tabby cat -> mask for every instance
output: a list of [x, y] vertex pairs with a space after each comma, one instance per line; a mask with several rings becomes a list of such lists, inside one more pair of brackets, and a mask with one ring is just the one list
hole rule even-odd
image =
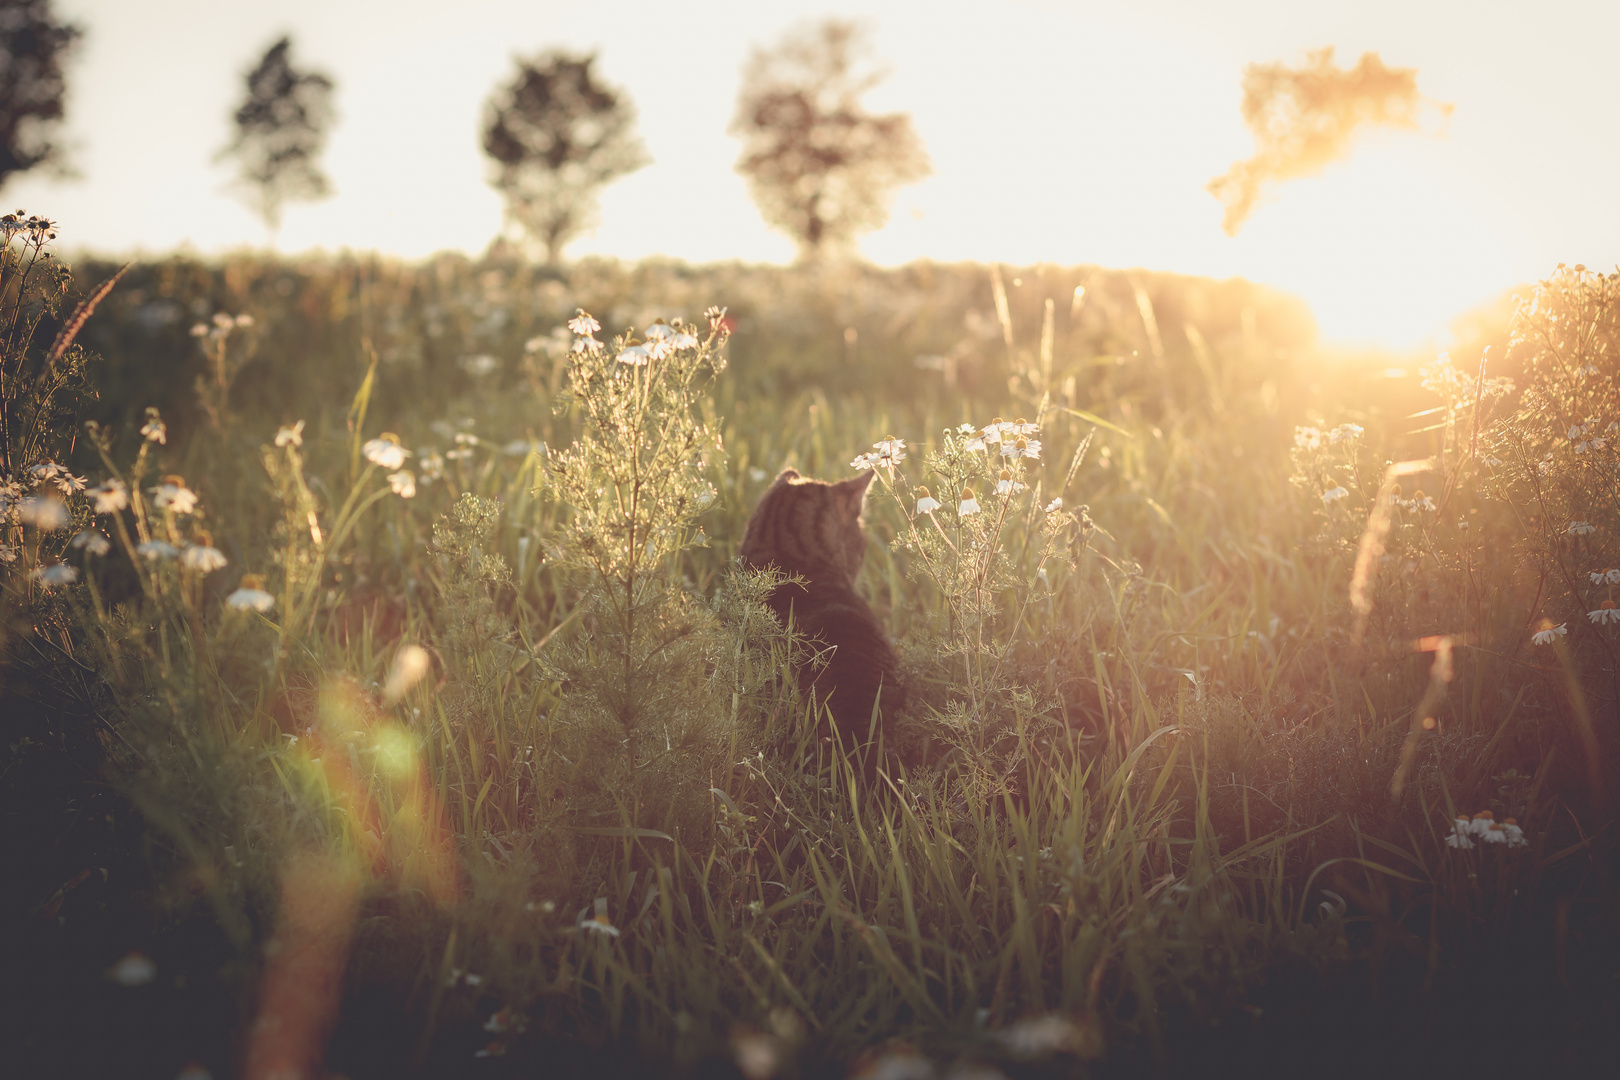
[[[800, 669], [800, 684], [827, 701], [846, 747], [864, 746], [875, 732], [870, 721], [879, 693], [891, 714], [900, 703], [900, 689], [895, 681], [896, 657], [873, 611], [855, 590], [854, 580], [864, 559], [866, 538], [860, 519], [865, 492], [872, 479], [872, 472], [833, 484], [803, 477], [791, 468], [783, 471], [762, 497], [747, 524], [739, 552], [748, 567], [772, 567], [804, 579], [804, 584], [783, 583], [774, 590], [768, 602], [780, 619], [833, 649], [827, 665], [818, 672], [807, 666]], [[876, 761], [868, 754], [868, 775]]]

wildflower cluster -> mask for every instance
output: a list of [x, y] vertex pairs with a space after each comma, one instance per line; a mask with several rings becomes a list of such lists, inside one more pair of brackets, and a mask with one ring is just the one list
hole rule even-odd
[[1477, 844], [1506, 846], [1510, 848], [1528, 846], [1523, 831], [1514, 818], [1509, 817], [1498, 823], [1490, 810], [1484, 810], [1471, 816], [1459, 816], [1454, 820], [1452, 831], [1446, 838], [1447, 846], [1457, 849], [1473, 849]]
[[[1538, 646], [1568, 638], [1576, 656], [1608, 654], [1609, 645], [1594, 632], [1620, 623], [1614, 592], [1620, 573], [1609, 568], [1620, 561], [1620, 520], [1612, 497], [1620, 471], [1616, 442], [1620, 433], [1620, 273], [1605, 275], [1563, 265], [1519, 304], [1510, 331], [1510, 349], [1528, 373], [1528, 384], [1512, 410], [1481, 429], [1474, 465], [1483, 494], [1516, 507], [1522, 560], [1546, 575], [1545, 622], [1530, 638]], [[1586, 635], [1570, 635], [1570, 623], [1591, 627]]]
[[1009, 422], [998, 417], [983, 426], [966, 423], [943, 432], [937, 448], [924, 455], [923, 470], [932, 485], [913, 484], [895, 467], [905, 460], [906, 443], [888, 436], [850, 464], [856, 468], [875, 468], [884, 487], [894, 496], [906, 521], [898, 545], [911, 554], [910, 572], [931, 582], [945, 606], [944, 648], [967, 666], [970, 713], [980, 714], [984, 696], [997, 685], [1009, 643], [998, 640], [991, 627], [1003, 614], [997, 597], [1010, 592], [1020, 607], [1053, 588], [1048, 568], [1054, 561], [1069, 566], [1085, 546], [1092, 528], [1086, 506], [1067, 511], [1060, 490], [1073, 476], [1091, 440], [1086, 438], [1059, 490], [1043, 494], [1046, 482], [1037, 475], [1043, 453], [1040, 424], [1020, 418]]

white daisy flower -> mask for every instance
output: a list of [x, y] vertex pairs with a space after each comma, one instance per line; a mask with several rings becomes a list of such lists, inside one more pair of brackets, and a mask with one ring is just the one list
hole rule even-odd
[[1002, 438], [1002, 432], [1005, 422], [999, 417], [994, 417], [990, 423], [980, 430], [980, 435], [986, 445], [1001, 443]]
[[645, 366], [652, 359], [650, 350], [644, 345], [638, 343], [627, 347], [617, 356], [618, 362], [636, 366]]
[[104, 556], [110, 549], [110, 541], [101, 533], [92, 529], [82, 530], [71, 540], [71, 546], [77, 549], [84, 549], [92, 556]]
[[1595, 526], [1583, 520], [1572, 520], [1567, 527], [1567, 533], [1574, 535], [1587, 535], [1597, 531]]
[[25, 524], [31, 524], [42, 531], [52, 531], [66, 527], [70, 520], [70, 514], [66, 505], [56, 498], [48, 496], [33, 496], [17, 502], [16, 509], [19, 520]]
[[1009, 495], [1025, 490], [1026, 486], [1014, 479], [1009, 471], [1004, 469], [1000, 473], [995, 490], [997, 495]]
[[1471, 833], [1471, 820], [1465, 816], [1460, 816], [1454, 820], [1452, 832], [1446, 837], [1446, 844], [1452, 848], [1461, 849], [1471, 849], [1475, 846]]
[[1616, 607], [1614, 601], [1602, 601], [1600, 608], [1587, 613], [1590, 621], [1597, 625], [1620, 623], [1620, 608]]
[[983, 451], [987, 450], [986, 440], [983, 436], [975, 435], [966, 442], [965, 449], [970, 451], [974, 450]]
[[1297, 448], [1312, 450], [1322, 447], [1323, 439], [1322, 431], [1314, 427], [1296, 427], [1295, 438], [1295, 444]]
[[1337, 444], [1341, 442], [1358, 438], [1364, 433], [1364, 429], [1358, 425], [1347, 423], [1338, 426], [1328, 433], [1328, 444]]
[[1544, 620], [1542, 629], [1532, 635], [1532, 643], [1536, 645], [1544, 645], [1551, 644], [1556, 638], [1567, 634], [1567, 623], [1552, 626], [1549, 621]]
[[660, 338], [648, 341], [646, 347], [649, 357], [653, 360], [663, 360], [676, 353], [672, 338]]
[[933, 498], [927, 486], [918, 486], [917, 491], [916, 514], [929, 514], [943, 506], [937, 499]]
[[957, 433], [963, 435], [969, 435], [977, 433], [979, 429], [975, 424], [965, 422], [956, 428]]
[[165, 541], [159, 540], [154, 540], [139, 544], [136, 549], [138, 554], [149, 561], [174, 558], [180, 554], [180, 549]]
[[1325, 505], [1331, 506], [1334, 501], [1348, 497], [1349, 493], [1347, 489], [1341, 485], [1324, 492], [1321, 497]]
[[574, 340], [570, 350], [576, 355], [588, 352], [594, 353], [600, 350], [603, 346], [602, 342], [592, 337], [581, 337]]
[[576, 316], [567, 323], [568, 329], [575, 334], [584, 337], [592, 335], [601, 330], [601, 324], [582, 309], [576, 309]]
[[64, 468], [55, 479], [56, 485], [64, 496], [69, 496], [77, 492], [81, 492], [85, 490], [88, 482], [86, 478], [75, 477]]
[[157, 977], [157, 965], [148, 957], [139, 951], [132, 951], [124, 956], [107, 970], [106, 977], [110, 980], [126, 987], [138, 987], [151, 982]]
[[1059, 512], [1063, 509], [1063, 501], [1061, 497], [1056, 497], [1044, 508], [1044, 512], [1048, 515]]
[[1574, 441], [1584, 434], [1586, 430], [1584, 426], [1576, 424], [1570, 427], [1567, 433], [1569, 440]]
[[1014, 438], [1011, 442], [1003, 441], [1001, 452], [1003, 456], [1015, 460], [1022, 458], [1038, 460], [1041, 448], [1041, 442], [1021, 435]]
[[127, 488], [123, 481], [114, 477], [91, 489], [89, 493], [94, 501], [96, 514], [104, 514], [119, 512], [128, 506]]
[[963, 517], [980, 512], [980, 508], [975, 498], [971, 488], [964, 488], [961, 495], [961, 499], [958, 510], [958, 514]]
[[194, 514], [198, 500], [196, 493], [187, 487], [183, 479], [177, 476], [165, 477], [165, 482], [157, 487], [150, 489], [153, 495], [153, 505], [159, 510], [171, 510], [177, 514]]
[[30, 576], [35, 580], [46, 586], [54, 587], [71, 583], [77, 579], [79, 572], [77, 568], [65, 563], [55, 563], [50, 565], [36, 568]]
[[849, 463], [850, 467], [862, 471], [871, 469], [879, 462], [879, 458], [877, 454], [869, 453], [859, 454]]
[[416, 494], [416, 480], [414, 474], [408, 470], [401, 470], [388, 474], [387, 478], [392, 492], [405, 499], [413, 498]]
[[160, 417], [157, 410], [149, 407], [146, 411], [147, 422], [140, 430], [140, 434], [148, 441], [166, 445], [166, 426]]
[[692, 333], [685, 331], [681, 331], [672, 338], [670, 343], [676, 350], [697, 348], [698, 340]]
[[1039, 425], [1027, 422], [1024, 418], [1020, 417], [1009, 425], [1004, 425], [1003, 430], [1004, 435], [1013, 436], [1033, 437], [1039, 433]]
[[10, 544], [0, 543], [0, 562], [9, 563], [15, 562], [18, 556], [17, 549]]
[[1610, 568], [1605, 575], [1605, 579], [1608, 584], [1620, 584], [1620, 568]]
[[363, 455], [369, 461], [385, 469], [394, 470], [400, 469], [406, 459], [412, 452], [404, 448], [395, 434], [385, 432], [377, 438], [367, 441], [362, 448]]
[[306, 421], [301, 419], [291, 426], [284, 425], [279, 428], [274, 439], [275, 446], [280, 447], [292, 446], [297, 447], [301, 446], [303, 441], [302, 435]]
[[656, 341], [666, 340], [674, 336], [674, 330], [665, 322], [658, 320], [646, 328], [646, 336], [649, 340]]
[[264, 580], [260, 575], [245, 575], [241, 580], [239, 588], [227, 596], [225, 602], [228, 606], [235, 610], [263, 612], [268, 611], [275, 603], [274, 597], [263, 588]]
[[225, 566], [228, 559], [216, 548], [205, 544], [203, 545], [188, 545], [180, 555], [180, 562], [186, 568], [206, 574]]
[[621, 935], [619, 929], [612, 924], [605, 912], [598, 912], [594, 917], [584, 920], [579, 925], [581, 929], [600, 936], [617, 938]]
[[887, 436], [882, 440], [872, 445], [880, 457], [893, 457], [896, 461], [904, 458], [906, 445], [904, 440], [895, 438], [891, 436]]

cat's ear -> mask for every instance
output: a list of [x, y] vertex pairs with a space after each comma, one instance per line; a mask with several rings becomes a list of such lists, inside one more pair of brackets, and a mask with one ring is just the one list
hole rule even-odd
[[779, 485], [792, 482], [801, 479], [801, 475], [795, 469], [787, 468], [777, 475], [772, 487]]
[[875, 474], [869, 470], [858, 476], [833, 484], [832, 489], [842, 505], [853, 516], [858, 516], [861, 511], [865, 493]]

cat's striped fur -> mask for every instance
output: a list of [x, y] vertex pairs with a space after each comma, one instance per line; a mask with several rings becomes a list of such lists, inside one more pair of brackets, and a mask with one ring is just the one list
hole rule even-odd
[[785, 625], [790, 621], [804, 634], [833, 648], [827, 666], [819, 672], [807, 668], [800, 671], [801, 684], [812, 681], [819, 697], [827, 700], [846, 747], [867, 744], [874, 704], [879, 697], [890, 714], [900, 703], [900, 689], [895, 680], [896, 656], [874, 613], [856, 591], [854, 581], [864, 559], [866, 538], [860, 519], [865, 492], [873, 476], [871, 472], [837, 483], [812, 480], [789, 468], [781, 473], [762, 497], [747, 524], [739, 553], [749, 567], [773, 567], [804, 579], [804, 585], [782, 584], [773, 592], [769, 604]]

